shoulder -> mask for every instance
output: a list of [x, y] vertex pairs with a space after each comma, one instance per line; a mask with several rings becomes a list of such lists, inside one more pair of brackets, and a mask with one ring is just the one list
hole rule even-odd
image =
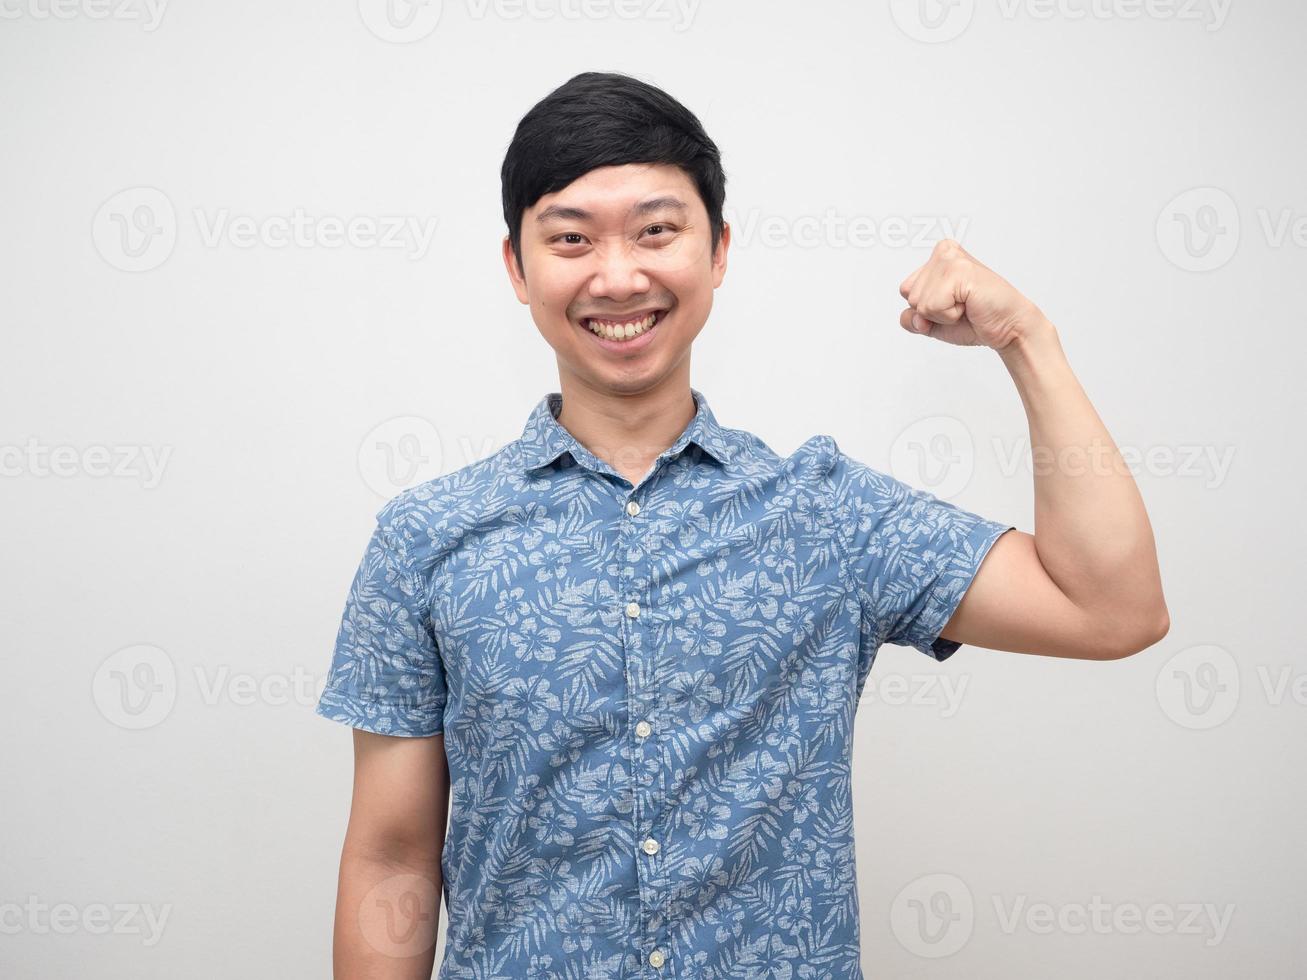
[[911, 488], [890, 474], [880, 470], [852, 456], [840, 448], [834, 439], [828, 436], [816, 437], [824, 441], [820, 451], [823, 476], [833, 496], [838, 500], [874, 498], [892, 501], [904, 496]]
[[800, 446], [787, 462], [798, 479], [807, 481], [821, 493], [827, 505], [841, 522], [852, 521], [860, 524], [875, 523], [889, 511], [899, 512], [902, 508], [918, 513], [933, 504], [944, 504], [926, 491], [917, 488], [845, 452], [831, 435], [819, 434], [811, 437]]
[[428, 564], [456, 545], [468, 528], [475, 526], [486, 507], [487, 501], [511, 492], [522, 480], [516, 467], [516, 441], [507, 444], [487, 457], [408, 488], [391, 497], [375, 514], [380, 532], [417, 561]]
[[736, 428], [722, 428], [731, 450], [731, 463], [743, 476], [778, 474], [798, 474], [821, 477], [829, 469], [838, 451], [833, 437], [821, 434], [811, 436], [788, 455], [781, 456], [759, 436], [748, 430]]
[[894, 482], [892, 478], [849, 455], [841, 449], [834, 437], [827, 434], [817, 434], [808, 438], [786, 458], [776, 462], [780, 469], [793, 475], [796, 479], [817, 484], [827, 495], [838, 496], [847, 492], [852, 486], [884, 485], [884, 481]]

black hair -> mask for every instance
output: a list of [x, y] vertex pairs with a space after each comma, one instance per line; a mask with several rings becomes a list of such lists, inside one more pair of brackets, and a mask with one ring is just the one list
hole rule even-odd
[[559, 191], [586, 173], [599, 167], [638, 163], [668, 164], [680, 167], [692, 178], [709, 215], [714, 253], [722, 234], [725, 179], [718, 149], [693, 113], [661, 89], [623, 73], [585, 72], [572, 77], [531, 108], [519, 123], [501, 166], [503, 210], [513, 250], [521, 269], [521, 222], [523, 213], [545, 195]]

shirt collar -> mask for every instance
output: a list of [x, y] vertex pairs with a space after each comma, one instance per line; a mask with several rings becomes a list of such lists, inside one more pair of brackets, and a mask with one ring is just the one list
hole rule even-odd
[[[523, 470], [528, 471], [551, 463], [564, 453], [570, 452], [576, 461], [594, 465], [600, 462], [569, 432], [559, 424], [556, 417], [562, 403], [562, 392], [549, 392], [541, 398], [530, 414], [519, 439], [520, 459]], [[696, 413], [677, 439], [661, 456], [674, 458], [690, 443], [694, 443], [719, 462], [729, 462], [730, 447], [724, 431], [717, 421], [703, 393], [692, 387], [691, 392], [696, 404]]]

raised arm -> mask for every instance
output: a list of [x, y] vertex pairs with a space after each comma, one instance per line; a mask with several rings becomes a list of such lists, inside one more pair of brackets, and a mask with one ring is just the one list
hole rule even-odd
[[334, 978], [342, 980], [431, 980], [442, 893], [441, 858], [445, 836], [450, 786], [443, 734], [426, 737], [382, 735], [354, 728], [355, 771], [351, 811], [341, 857], [334, 931]]
[[1139, 490], [1119, 451], [1068, 364], [1053, 325], [1033, 303], [951, 240], [938, 243], [929, 261], [905, 280], [899, 290], [910, 306], [899, 317], [903, 328], [961, 346], [986, 345], [996, 350], [1015, 383], [1028, 418], [1034, 476], [1035, 534], [1009, 530], [994, 545], [940, 636], [963, 643], [1007, 651], [1086, 659], [1118, 659], [1157, 643], [1170, 629], [1153, 534]]

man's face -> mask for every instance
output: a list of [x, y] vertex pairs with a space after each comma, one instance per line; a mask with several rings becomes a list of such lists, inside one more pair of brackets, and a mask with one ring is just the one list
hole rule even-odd
[[671, 165], [631, 164], [594, 169], [558, 192], [546, 195], [524, 212], [521, 225], [522, 270], [518, 267], [507, 235], [503, 243], [504, 260], [519, 301], [530, 306], [536, 326], [557, 355], [559, 368], [597, 389], [631, 394], [652, 388], [682, 364], [711, 310], [713, 293], [724, 277], [730, 233], [726, 226], [714, 253], [706, 208], [687, 172]]

